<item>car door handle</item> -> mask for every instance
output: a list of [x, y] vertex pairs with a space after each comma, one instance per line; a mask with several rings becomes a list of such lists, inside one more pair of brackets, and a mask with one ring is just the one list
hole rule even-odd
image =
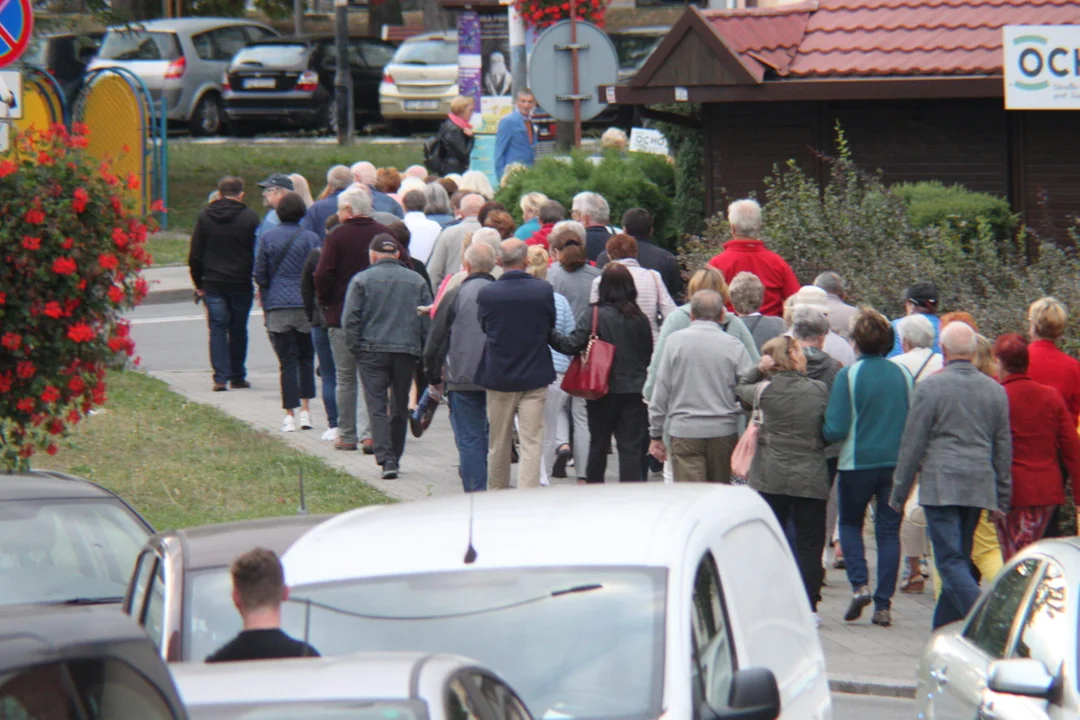
[[929, 675], [939, 686], [943, 686], [947, 685], [949, 681], [947, 675], [947, 666], [943, 665], [939, 669], [931, 665], [929, 671]]

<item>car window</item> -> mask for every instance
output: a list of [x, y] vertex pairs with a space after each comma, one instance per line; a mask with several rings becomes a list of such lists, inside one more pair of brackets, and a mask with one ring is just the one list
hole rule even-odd
[[485, 703], [496, 720], [529, 720], [529, 714], [515, 694], [500, 680], [489, 674], [478, 672], [463, 672], [462, 676], [480, 702]]
[[[361, 57], [359, 49], [354, 45], [348, 46], [348, 54], [349, 62], [351, 67], [365, 67], [364, 59]], [[337, 59], [336, 48], [332, 45], [328, 45], [325, 50], [323, 60], [324, 67], [329, 68], [337, 68]]]
[[234, 55], [246, 46], [249, 41], [240, 26], [229, 26], [215, 30], [211, 33], [215, 50], [214, 55], [214, 60], [223, 61], [230, 61]]
[[458, 49], [456, 41], [450, 41], [439, 39], [424, 39], [426, 40], [406, 41], [396, 51], [392, 59], [393, 64], [434, 65], [452, 65], [458, 63]]
[[306, 65], [307, 46], [300, 44], [290, 44], [274, 43], [246, 47], [238, 52], [233, 59], [232, 65], [234, 69], [255, 68], [293, 68]]
[[728, 703], [735, 662], [721, 590], [718, 572], [711, 553], [706, 553], [700, 562], [696, 572], [692, 600], [692, 630], [695, 650], [694, 669], [704, 689], [706, 702], [712, 707], [725, 707]]
[[1008, 641], [1026, 592], [1038, 567], [1038, 561], [1029, 558], [1001, 574], [981, 605], [973, 616], [963, 634], [973, 644], [994, 658], [1003, 658], [1006, 654]]
[[143, 676], [125, 663], [115, 660], [94, 659], [69, 662], [68, 666], [75, 687], [86, 711], [87, 720], [170, 720], [175, 717], [169, 705], [158, 689]]
[[248, 37], [250, 42], [257, 42], [278, 36], [271, 31], [262, 27], [248, 25], [250, 26], [243, 26], [243, 30]]
[[211, 32], [208, 31], [192, 36], [191, 40], [197, 55], [200, 59], [208, 61], [214, 60], [215, 50]]
[[447, 686], [445, 694], [445, 707], [447, 720], [480, 720], [481, 715], [477, 709], [474, 700], [469, 694], [461, 675], [457, 675], [451, 679]]
[[146, 551], [140, 556], [133, 574], [130, 596], [125, 611], [141, 624], [144, 618], [146, 591], [155, 568], [157, 558], [156, 554], [150, 551]]
[[385, 44], [368, 41], [361, 41], [360, 48], [366, 64], [370, 67], [381, 68], [390, 63], [395, 51], [393, 47]]
[[158, 563], [150, 587], [143, 624], [151, 640], [157, 649], [161, 651], [163, 644], [165, 617], [165, 604], [166, 596], [165, 577], [162, 563]]
[[1042, 662], [1051, 674], [1056, 674], [1066, 658], [1066, 653], [1075, 651], [1075, 637], [1070, 639], [1071, 625], [1067, 610], [1069, 605], [1068, 586], [1063, 570], [1054, 561], [1046, 561], [1043, 575], [1031, 596], [1016, 647], [1015, 654], [1019, 657], [1036, 659]]
[[54, 663], [19, 670], [7, 676], [0, 676], [0, 718], [15, 720], [80, 720], [80, 713], [76, 702], [70, 693], [70, 686], [65, 677], [66, 670], [62, 664]]
[[106, 33], [99, 55], [100, 59], [123, 61], [148, 61], [175, 60], [182, 56], [182, 52], [178, 39], [173, 32], [132, 30], [111, 30]]

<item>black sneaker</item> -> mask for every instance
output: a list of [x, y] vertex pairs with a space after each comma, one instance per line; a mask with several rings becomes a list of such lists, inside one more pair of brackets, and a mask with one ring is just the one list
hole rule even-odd
[[567, 478], [566, 469], [568, 461], [572, 458], [572, 451], [568, 445], [563, 445], [557, 450], [556, 457], [552, 470], [552, 477], [557, 478]]
[[232, 389], [249, 389], [253, 386], [245, 379], [237, 379], [235, 380], [231, 380], [230, 383]]
[[391, 460], [384, 463], [382, 471], [381, 478], [385, 480], [392, 479], [396, 479], [398, 476], [398, 464]]
[[873, 601], [868, 586], [862, 586], [855, 591], [848, 609], [843, 619], [848, 622], [852, 622], [856, 620], [861, 616], [863, 609]]
[[891, 612], [889, 608], [876, 609], [871, 620], [872, 624], [883, 627], [887, 627], [891, 626]]
[[511, 463], [515, 464], [519, 462], [519, 454], [518, 449], [516, 444], [512, 444], [511, 449]]

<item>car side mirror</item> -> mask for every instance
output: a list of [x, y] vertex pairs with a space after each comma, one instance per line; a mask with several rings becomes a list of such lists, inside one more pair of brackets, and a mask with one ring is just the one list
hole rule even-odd
[[748, 668], [736, 672], [732, 680], [728, 707], [721, 709], [711, 709], [711, 719], [716, 720], [775, 720], [779, 717], [781, 709], [780, 693], [776, 679], [772, 671], [766, 668]]
[[992, 662], [989, 670], [988, 687], [992, 692], [1038, 698], [1045, 698], [1051, 694], [1055, 680], [1043, 663], [1034, 659], [1016, 658]]

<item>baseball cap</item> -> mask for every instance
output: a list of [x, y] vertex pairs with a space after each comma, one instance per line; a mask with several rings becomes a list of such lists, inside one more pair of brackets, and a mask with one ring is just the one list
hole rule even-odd
[[939, 295], [938, 289], [934, 283], [928, 282], [918, 282], [909, 287], [905, 293], [905, 300], [911, 302], [915, 305], [930, 309], [936, 309]]
[[282, 188], [290, 191], [294, 191], [294, 184], [289, 176], [281, 173], [273, 173], [264, 180], [257, 184], [264, 189], [275, 188]]
[[399, 252], [399, 247], [396, 241], [388, 236], [383, 235], [375, 238], [370, 247], [372, 251], [384, 254], [391, 254]]
[[828, 296], [826, 291], [818, 287], [812, 286], [804, 286], [796, 293], [792, 302], [792, 308], [809, 307], [819, 311], [825, 314], [829, 313]]

